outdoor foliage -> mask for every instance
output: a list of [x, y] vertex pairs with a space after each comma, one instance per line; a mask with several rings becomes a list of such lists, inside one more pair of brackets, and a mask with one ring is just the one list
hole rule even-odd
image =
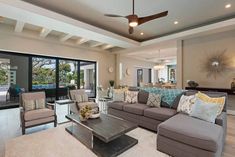
[[7, 85], [8, 83], [8, 75], [9, 71], [8, 68], [9, 64], [2, 63], [0, 66], [0, 85]]

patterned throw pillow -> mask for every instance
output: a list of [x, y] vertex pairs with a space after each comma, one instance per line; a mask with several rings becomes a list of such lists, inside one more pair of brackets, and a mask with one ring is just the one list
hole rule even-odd
[[220, 115], [222, 113], [225, 103], [226, 98], [224, 97], [219, 97], [213, 98], [215, 97], [210, 97], [207, 95], [203, 93], [199, 92], [196, 94], [196, 97], [207, 103], [211, 103], [218, 104], [219, 106], [219, 108], [217, 112], [217, 115]]
[[23, 102], [24, 110], [27, 111], [34, 110], [35, 108], [35, 101], [33, 100], [24, 100]]
[[147, 105], [151, 107], [160, 107], [161, 103], [161, 95], [152, 93], [149, 93], [148, 102], [147, 100]]
[[37, 109], [41, 109], [45, 108], [45, 99], [36, 99], [35, 102], [35, 108]]
[[138, 92], [136, 91], [126, 91], [126, 100], [124, 100], [128, 103], [132, 103], [131, 104], [139, 102], [138, 101]]
[[160, 94], [162, 95], [162, 101], [166, 102], [169, 106], [171, 108], [175, 99], [178, 95], [182, 94], [183, 90], [177, 89], [162, 89]]
[[163, 106], [166, 107], [171, 108], [173, 105], [174, 100], [178, 97], [177, 96], [181, 95], [184, 91], [185, 90], [177, 89], [170, 89], [154, 88], [141, 88], [139, 89], [144, 90], [150, 93], [160, 94], [162, 97], [162, 101], [165, 102], [166, 105]]
[[82, 95], [80, 95], [76, 94], [75, 97], [76, 102], [78, 103], [83, 102], [83, 100]]
[[182, 95], [180, 99], [179, 104], [177, 108], [177, 112], [183, 112], [181, 113], [191, 114], [192, 110], [192, 107], [196, 100], [196, 96], [194, 95], [188, 96]]
[[125, 99], [124, 100], [125, 96], [124, 98], [125, 95], [123, 90], [113, 90], [113, 101], [124, 101]]
[[219, 111], [219, 106], [220, 106], [219, 104], [211, 103], [207, 103], [202, 100], [201, 100], [198, 98], [197, 98], [194, 105], [192, 107], [192, 111], [190, 115], [190, 116], [198, 118], [208, 122], [215, 123], [215, 118], [216, 120], [218, 109]]

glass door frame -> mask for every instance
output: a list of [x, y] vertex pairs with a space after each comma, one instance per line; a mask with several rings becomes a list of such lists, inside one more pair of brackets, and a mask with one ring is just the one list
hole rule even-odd
[[[48, 56], [34, 55], [29, 55], [29, 91], [35, 91], [32, 88], [32, 58], [34, 57], [50, 59], [55, 59], [56, 61], [56, 89], [55, 87], [56, 93], [56, 100], [58, 100], [58, 90], [62, 88], [59, 87], [59, 61], [62, 60], [77, 62], [77, 89], [80, 89], [80, 84], [81, 86], [80, 79], [80, 62], [85, 62], [89, 63], [94, 64], [95, 68], [95, 83], [94, 85], [96, 89], [97, 84], [97, 62], [95, 61], [79, 60], [67, 58], [55, 57]], [[96, 90], [95, 91], [95, 96], [90, 98], [95, 98], [96, 96]]]

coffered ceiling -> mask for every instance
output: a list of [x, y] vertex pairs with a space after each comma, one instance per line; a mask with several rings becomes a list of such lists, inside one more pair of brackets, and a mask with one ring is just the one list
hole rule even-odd
[[[122, 18], [111, 18], [103, 16], [105, 13], [114, 14], [124, 15], [125, 16], [131, 14], [132, 4], [132, 0], [23, 0], [25, 1], [41, 7], [61, 14], [72, 18], [115, 33], [134, 40], [139, 41], [144, 41], [160, 37], [174, 33], [217, 22], [235, 17], [235, 0], [163, 0], [136, 0], [135, 5], [135, 11], [138, 16], [146, 16], [168, 10], [170, 14], [166, 17], [152, 21], [137, 27], [133, 35], [128, 35], [128, 27], [127, 20]], [[229, 3], [233, 6], [227, 10], [224, 6]], [[178, 25], [173, 23], [178, 20]], [[139, 35], [142, 31], [145, 35]]]

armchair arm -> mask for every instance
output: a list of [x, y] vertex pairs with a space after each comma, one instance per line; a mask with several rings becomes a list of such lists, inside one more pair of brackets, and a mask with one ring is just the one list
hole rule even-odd
[[53, 103], [46, 103], [46, 107], [49, 109], [54, 110], [55, 108], [55, 104]]
[[88, 98], [88, 101], [91, 102], [95, 102], [96, 100], [96, 98]]

